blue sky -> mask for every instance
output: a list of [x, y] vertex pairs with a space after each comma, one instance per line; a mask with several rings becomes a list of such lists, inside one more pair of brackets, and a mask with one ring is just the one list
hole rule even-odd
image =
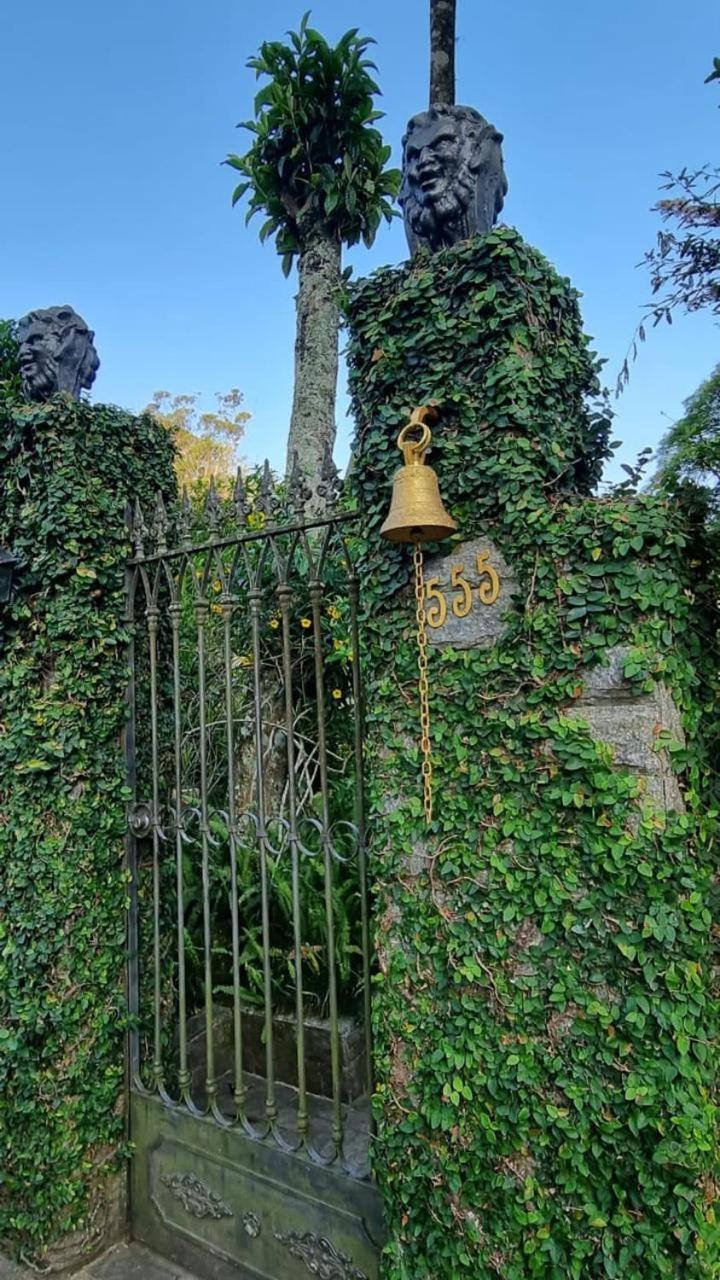
[[[284, 280], [272, 245], [259, 246], [256, 226], [229, 205], [234, 175], [219, 162], [244, 141], [233, 125], [251, 114], [255, 79], [244, 63], [264, 38], [278, 38], [303, 15], [303, 0], [65, 0], [5, 5], [0, 63], [0, 102], [4, 125], [0, 175], [0, 316], [19, 316], [35, 307], [70, 302], [95, 329], [102, 365], [92, 397], [140, 410], [157, 389], [204, 395], [237, 386], [253, 416], [243, 448], [247, 459], [283, 463], [292, 389], [295, 279]], [[510, 190], [503, 215], [580, 289], [586, 326], [613, 382], [649, 293], [647, 273], [635, 267], [655, 239], [658, 172], [718, 160], [718, 88], [702, 84], [720, 45], [720, 12], [716, 0], [515, 0], [514, 4], [458, 0], [457, 101], [477, 107], [502, 130]], [[407, 117], [427, 104], [427, 0], [315, 0], [311, 20], [331, 40], [355, 24], [376, 38], [385, 135], [399, 164], [399, 143]], [[688, 396], [720, 359], [718, 328], [703, 314], [650, 333], [619, 406], [616, 430], [627, 457], [657, 442]], [[381, 231], [371, 252], [356, 248], [347, 256], [357, 275], [407, 256], [400, 220]], [[345, 461], [350, 432], [340, 391], [338, 461]]]

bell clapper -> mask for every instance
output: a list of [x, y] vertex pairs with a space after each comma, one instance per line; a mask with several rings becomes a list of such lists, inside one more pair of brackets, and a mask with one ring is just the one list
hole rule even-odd
[[[426, 824], [432, 822], [432, 775], [424, 572], [422, 542], [442, 540], [457, 529], [456, 523], [444, 508], [435, 471], [425, 464], [425, 457], [432, 440], [432, 434], [426, 420], [438, 416], [434, 406], [419, 406], [413, 410], [409, 421], [399, 433], [397, 445], [403, 455], [403, 466], [395, 473], [390, 511], [381, 529], [381, 535], [391, 541], [412, 543], [416, 610], [418, 660], [423, 791], [423, 802]], [[420, 439], [411, 440], [411, 434], [419, 430]]]

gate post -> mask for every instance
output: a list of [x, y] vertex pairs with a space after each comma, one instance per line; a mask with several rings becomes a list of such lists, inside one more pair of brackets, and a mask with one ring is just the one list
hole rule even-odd
[[158, 491], [174, 492], [173, 449], [168, 433], [151, 418], [74, 400], [61, 392], [44, 404], [0, 402], [0, 542], [12, 547], [20, 560], [14, 602], [0, 615], [0, 1164], [0, 1246], [52, 1269], [77, 1265], [124, 1230], [125, 1139], [123, 1109], [127, 876], [123, 861], [126, 791], [120, 740], [127, 680], [123, 571], [128, 549], [123, 510], [131, 494], [149, 503]]
[[[640, 1275], [718, 1263], [718, 1245], [706, 1199], [713, 1180], [711, 941], [712, 816], [708, 812], [709, 759], [698, 732], [714, 685], [701, 635], [709, 620], [693, 602], [678, 519], [656, 498], [598, 498], [593, 491], [608, 450], [609, 416], [598, 394], [597, 365], [582, 331], [576, 291], [510, 228], [504, 228], [360, 281], [348, 300], [350, 385], [357, 430], [351, 487], [363, 516], [362, 596], [366, 603], [370, 875], [375, 887], [376, 1173], [384, 1198], [391, 1239], [384, 1253], [384, 1280], [471, 1280], [498, 1275]], [[414, 407], [432, 402], [440, 409], [431, 461], [459, 533], [425, 558], [434, 818], [425, 824], [418, 743], [417, 653], [409, 551], [384, 544], [378, 534], [389, 503], [397, 434]]]

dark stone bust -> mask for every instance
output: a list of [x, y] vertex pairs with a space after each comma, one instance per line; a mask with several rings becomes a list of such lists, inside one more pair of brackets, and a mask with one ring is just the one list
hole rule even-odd
[[409, 122], [403, 142], [403, 177], [399, 200], [403, 210], [405, 228], [411, 255], [422, 245], [434, 251], [474, 235], [490, 232], [502, 208], [508, 187], [504, 171], [501, 145], [503, 136], [472, 107], [437, 105], [414, 116]]
[[31, 312], [18, 322], [19, 361], [24, 397], [29, 400], [43, 402], [59, 391], [65, 391], [78, 400], [82, 389], [89, 389], [94, 381], [100, 362], [94, 346], [94, 334], [71, 306], [59, 306]]

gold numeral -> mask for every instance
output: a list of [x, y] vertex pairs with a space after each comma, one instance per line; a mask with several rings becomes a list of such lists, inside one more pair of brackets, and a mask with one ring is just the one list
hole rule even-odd
[[490, 605], [497, 600], [500, 589], [500, 583], [498, 575], [495, 570], [489, 563], [489, 551], [484, 551], [477, 554], [477, 569], [479, 577], [489, 579], [480, 583], [478, 593], [481, 604]]
[[427, 608], [426, 616], [427, 624], [433, 628], [440, 628], [444, 623], [447, 616], [447, 606], [444, 595], [438, 589], [439, 577], [434, 577], [427, 580], [425, 586], [425, 600], [438, 601]]
[[472, 596], [470, 587], [466, 580], [461, 576], [464, 572], [464, 565], [454, 565], [451, 571], [451, 586], [460, 588], [460, 595], [455, 597], [452, 603], [452, 609], [455, 616], [462, 618], [468, 615], [472, 607]]

